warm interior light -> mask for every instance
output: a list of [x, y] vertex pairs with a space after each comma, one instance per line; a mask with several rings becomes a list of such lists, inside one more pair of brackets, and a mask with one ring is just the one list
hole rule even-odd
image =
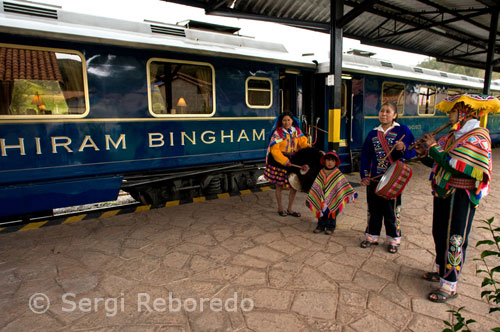
[[44, 105], [44, 103], [41, 97], [38, 93], [39, 92], [36, 92], [32, 100], [32, 104], [38, 106]]
[[188, 106], [187, 105], [185, 99], [182, 97], [180, 97], [178, 101], [177, 106], [184, 107]]

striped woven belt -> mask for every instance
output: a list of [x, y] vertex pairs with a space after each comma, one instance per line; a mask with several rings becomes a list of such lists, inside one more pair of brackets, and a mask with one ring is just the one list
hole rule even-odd
[[463, 178], [451, 177], [448, 182], [448, 186], [460, 189], [476, 189], [475, 182], [477, 182], [473, 179]]

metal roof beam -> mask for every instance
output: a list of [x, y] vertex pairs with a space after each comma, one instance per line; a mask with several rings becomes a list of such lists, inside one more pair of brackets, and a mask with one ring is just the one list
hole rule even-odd
[[[433, 7], [443, 12], [453, 15], [459, 19], [469, 23], [487, 31], [490, 31], [490, 28], [473, 20], [469, 19], [468, 15], [464, 15], [466, 16], [460, 14], [456, 11], [449, 10], [449, 9], [445, 7], [435, 3], [433, 1], [427, 0], [417, 0], [422, 3]], [[485, 8], [481, 10], [478, 11], [485, 14], [490, 13], [491, 9], [492, 8]], [[498, 31], [497, 34], [499, 34]]]
[[373, 4], [377, 3], [379, 0], [366, 0], [361, 3], [352, 9], [340, 19], [336, 22], [336, 26], [337, 28], [341, 28], [343, 27], [349, 22], [364, 12], [369, 8], [373, 6]]
[[270, 16], [246, 13], [233, 10], [219, 9], [220, 10], [208, 11], [205, 12], [209, 15], [213, 15], [229, 17], [233, 17], [254, 20], [271, 22], [284, 24], [296, 27], [311, 29], [315, 31], [329, 33], [329, 24], [311, 21], [297, 20], [293, 19], [281, 18]]
[[[470, 44], [476, 47], [486, 49], [487, 47], [487, 42], [480, 40], [481, 44], [471, 41], [478, 38], [477, 37], [471, 36], [463, 32], [447, 27], [447, 29], [451, 30], [455, 30], [459, 35], [463, 35], [468, 37], [471, 39], [466, 39], [458, 37], [450, 33], [436, 31], [431, 29], [430, 30], [432, 33], [440, 35], [446, 38], [454, 40], [460, 42]], [[416, 22], [400, 17], [396, 18], [391, 14], [375, 8], [368, 9], [368, 11], [376, 15], [387, 18], [393, 19], [401, 23], [407, 24], [413, 26], [417, 26]], [[407, 11], [403, 11], [399, 8], [385, 3], [379, 2], [381, 5], [386, 6], [391, 9], [399, 12], [399, 14], [416, 16], [415, 14]], [[345, 3], [353, 7], [353, 0], [346, 0]], [[361, 37], [357, 36], [353, 38], [359, 39]], [[423, 18], [424, 19], [431, 22], [429, 19]], [[393, 48], [392, 44], [389, 48]]]
[[[429, 29], [433, 27], [444, 27], [444, 24], [452, 23], [455, 22], [460, 21], [463, 19], [456, 17], [451, 19], [450, 19], [439, 22], [435, 22], [431, 24], [423, 25], [418, 25], [417, 27], [410, 29], [400, 31], [385, 35], [373, 38], [375, 39], [373, 40], [378, 40], [397, 36], [408, 33], [415, 32], [420, 30]], [[483, 10], [485, 11], [476, 12], [465, 16], [469, 17], [473, 17], [485, 14], [490, 12], [487, 10]]]

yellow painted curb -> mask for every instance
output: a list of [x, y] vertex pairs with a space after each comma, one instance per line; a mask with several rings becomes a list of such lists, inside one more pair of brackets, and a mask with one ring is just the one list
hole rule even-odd
[[202, 196], [203, 197], [197, 197], [193, 198], [193, 202], [195, 203], [202, 202], [206, 201], [206, 197]]
[[111, 217], [116, 215], [120, 210], [110, 210], [112, 211], [107, 211], [102, 214], [99, 218], [106, 218]]
[[220, 193], [222, 194], [217, 194], [218, 198], [226, 198], [230, 197], [230, 194], [228, 193]]
[[170, 201], [165, 204], [165, 208], [166, 207], [178, 206], [180, 203], [180, 201], [178, 200], [173, 200], [175, 201]]
[[42, 222], [38, 222], [30, 223], [25, 226], [18, 231], [23, 231], [27, 230], [36, 229], [42, 226], [49, 221], [40, 221]]
[[64, 224], [78, 222], [84, 219], [87, 214], [83, 214], [81, 215], [77, 215], [69, 217], [61, 224]]
[[139, 212], [146, 211], [150, 210], [151, 206], [152, 205], [147, 205], [145, 206], [138, 206], [135, 210], [135, 212]]

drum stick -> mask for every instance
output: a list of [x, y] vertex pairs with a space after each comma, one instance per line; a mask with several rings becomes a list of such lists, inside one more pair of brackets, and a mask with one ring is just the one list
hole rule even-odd
[[397, 143], [401, 142], [405, 136], [405, 134], [403, 134], [401, 138], [397, 141], [387, 155], [383, 158], [381, 162], [384, 162], [393, 151]]

